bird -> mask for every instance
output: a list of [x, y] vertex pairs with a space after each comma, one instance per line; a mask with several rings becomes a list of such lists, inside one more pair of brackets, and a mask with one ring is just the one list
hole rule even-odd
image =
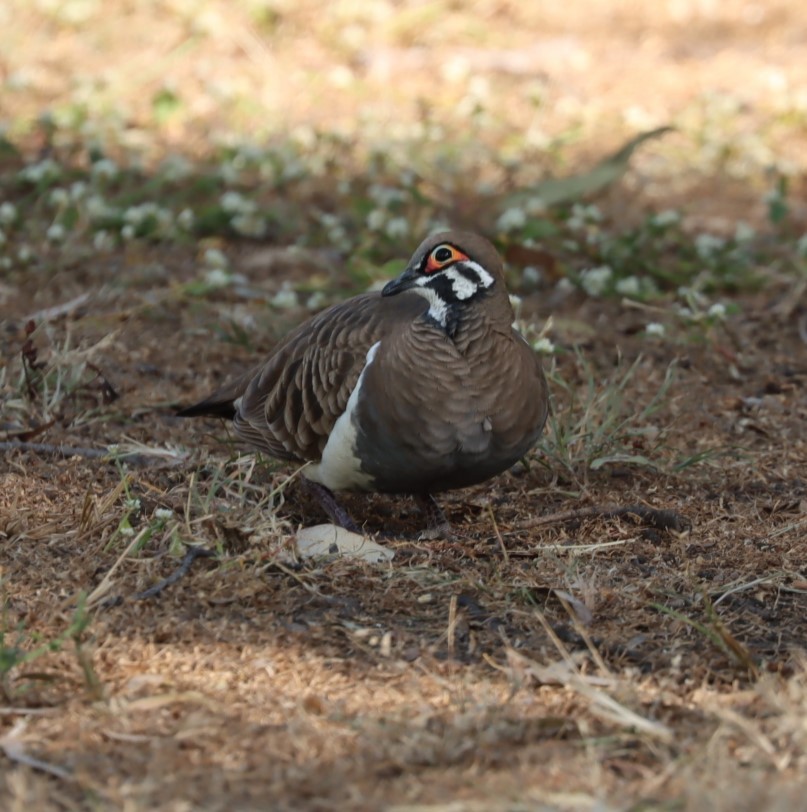
[[367, 292], [327, 308], [291, 331], [261, 363], [196, 404], [177, 412], [182, 417], [209, 416], [231, 420], [238, 438], [279, 460], [308, 463], [301, 473], [334, 524], [358, 532], [358, 526], [333, 492], [350, 491], [412, 495], [425, 514], [427, 528], [422, 537], [451, 537], [451, 529], [433, 494], [483, 483], [513, 466], [535, 446], [543, 430], [549, 408], [549, 393], [540, 358], [513, 325], [514, 315], [499, 253], [485, 237], [471, 232], [445, 231], [429, 235], [416, 250], [402, 273], [378, 291]]

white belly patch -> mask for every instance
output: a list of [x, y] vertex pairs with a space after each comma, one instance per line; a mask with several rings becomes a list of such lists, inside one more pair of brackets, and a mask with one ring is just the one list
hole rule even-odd
[[365, 365], [350, 396], [345, 410], [337, 420], [329, 437], [320, 462], [305, 468], [304, 475], [309, 479], [333, 490], [366, 490], [371, 488], [372, 478], [361, 470], [360, 462], [355, 453], [357, 436], [357, 431], [352, 418], [358, 403], [360, 390], [367, 370], [373, 360], [381, 343], [379, 340], [367, 352]]

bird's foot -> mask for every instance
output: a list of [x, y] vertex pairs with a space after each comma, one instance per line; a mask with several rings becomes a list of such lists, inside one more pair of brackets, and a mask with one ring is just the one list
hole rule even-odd
[[433, 497], [429, 494], [414, 494], [416, 503], [426, 519], [426, 528], [419, 536], [419, 540], [431, 540], [442, 539], [448, 541], [455, 541], [457, 537], [444, 513]]
[[302, 481], [308, 493], [316, 499], [334, 524], [351, 532], [362, 534], [362, 530], [355, 522], [331, 490], [322, 484], [314, 482], [303, 477]]

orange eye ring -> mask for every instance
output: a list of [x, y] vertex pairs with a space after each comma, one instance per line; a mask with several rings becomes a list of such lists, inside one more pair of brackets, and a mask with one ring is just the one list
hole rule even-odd
[[426, 274], [436, 272], [452, 264], [462, 260], [469, 260], [468, 256], [453, 246], [447, 243], [444, 243], [434, 248], [428, 256], [424, 271]]

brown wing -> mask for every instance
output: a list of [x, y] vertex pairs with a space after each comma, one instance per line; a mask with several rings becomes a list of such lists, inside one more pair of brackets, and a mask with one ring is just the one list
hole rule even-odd
[[335, 422], [344, 411], [351, 393], [365, 364], [367, 352], [372, 345], [422, 313], [429, 305], [421, 296], [410, 294], [382, 298], [378, 293], [368, 293], [329, 308], [291, 332], [262, 365], [221, 389], [202, 402], [180, 413], [187, 416], [199, 415], [232, 416], [237, 433], [251, 445], [265, 450], [275, 457], [302, 461], [319, 459]]

